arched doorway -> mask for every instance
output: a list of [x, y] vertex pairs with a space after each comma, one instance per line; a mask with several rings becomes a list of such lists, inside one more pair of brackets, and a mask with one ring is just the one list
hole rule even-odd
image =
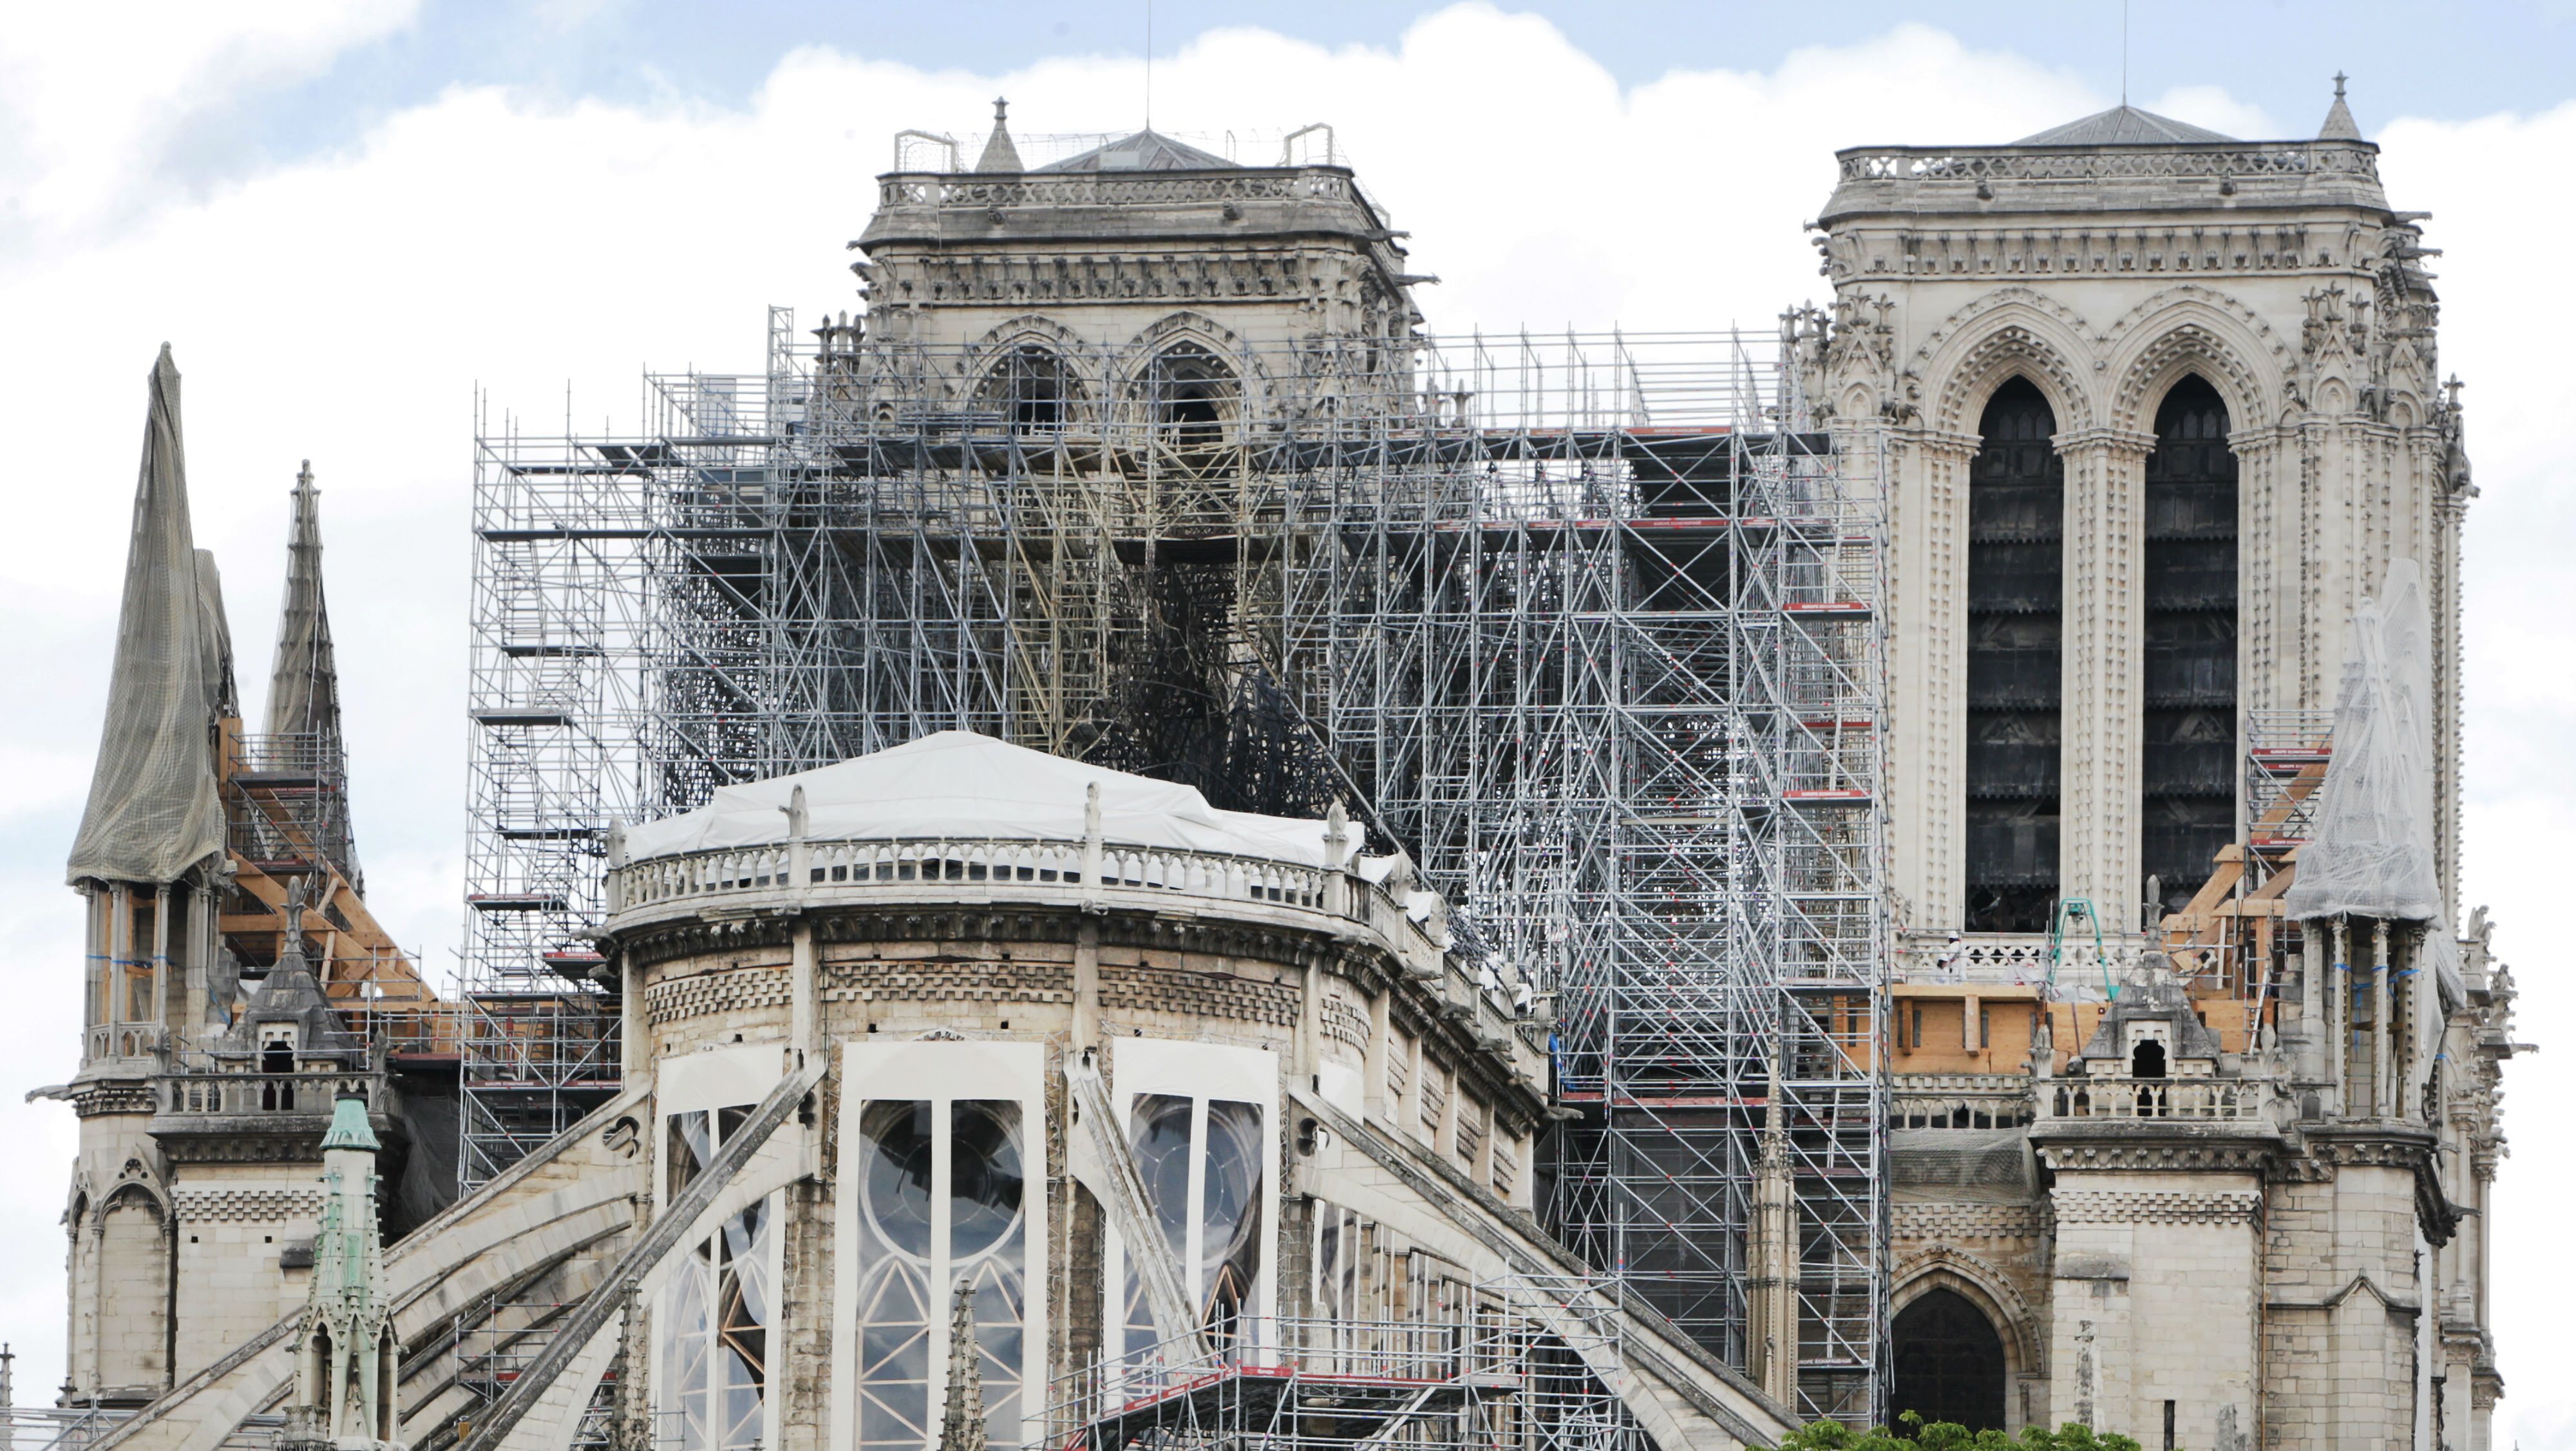
[[1985, 1314], [1971, 1300], [1949, 1289], [1930, 1289], [1897, 1312], [1892, 1328], [1894, 1381], [1889, 1410], [1891, 1420], [1909, 1410], [1919, 1413], [1926, 1423], [1951, 1422], [1971, 1430], [2005, 1430], [2005, 1386], [2007, 1369], [2002, 1340]]

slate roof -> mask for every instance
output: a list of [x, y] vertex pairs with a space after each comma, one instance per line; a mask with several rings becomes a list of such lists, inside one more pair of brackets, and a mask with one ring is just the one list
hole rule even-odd
[[1234, 162], [1147, 129], [1066, 159], [1036, 168], [1049, 173], [1142, 170], [1169, 170], [1242, 169]]
[[2195, 143], [2232, 142], [2235, 138], [2142, 110], [2123, 105], [2025, 137], [2011, 145], [2028, 146], [2164, 145]]

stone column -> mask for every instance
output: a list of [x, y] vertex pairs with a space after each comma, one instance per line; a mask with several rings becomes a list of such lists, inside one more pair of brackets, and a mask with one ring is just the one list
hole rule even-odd
[[[621, 953], [620, 1051], [621, 1069], [625, 1084], [630, 1087], [649, 1079], [654, 1069], [654, 1056], [651, 1051], [649, 1017], [646, 1007], [644, 973], [631, 954]], [[647, 1150], [651, 1151], [652, 1145], [648, 1139]]]
[[817, 984], [818, 972], [813, 924], [810, 917], [801, 917], [791, 926], [791, 969], [790, 1050], [800, 1059], [803, 1054], [820, 1049], [820, 1016]]
[[152, 1023], [166, 1027], [169, 1017], [168, 992], [169, 930], [170, 904], [179, 889], [176, 883], [164, 884], [156, 890], [152, 949], [150, 1002]]
[[2325, 969], [2324, 942], [2313, 924], [2306, 925], [2301, 932], [2301, 969], [2302, 999], [2297, 1028], [2299, 1037], [2294, 1047], [2295, 1076], [2307, 1082], [2321, 1081], [2325, 1074], [2326, 1000], [2328, 974]]
[[2066, 476], [2063, 654], [2063, 757], [2060, 813], [2061, 895], [2088, 898], [2114, 922], [2131, 922], [2144, 887], [2139, 868], [2143, 578], [2139, 567], [2144, 547], [2143, 462], [2155, 443], [2151, 433], [2102, 428], [2058, 435]]
[[219, 899], [212, 885], [201, 882], [190, 890], [190, 931], [188, 937], [188, 958], [183, 971], [183, 1000], [174, 1038], [176, 1046], [186, 1047], [205, 1036], [210, 990], [209, 969], [220, 938], [215, 918]]
[[1894, 447], [1889, 593], [1890, 708], [1893, 719], [1920, 722], [1919, 730], [1898, 732], [1890, 742], [1889, 785], [1897, 892], [1913, 908], [1903, 926], [1922, 931], [1956, 930], [1964, 925], [1964, 810], [1968, 473], [1981, 441], [1977, 435], [1926, 431]]
[[2392, 1007], [2388, 997], [2391, 980], [2389, 969], [2389, 932], [2385, 919], [2374, 922], [2371, 982], [2372, 1025], [2371, 1042], [2372, 1088], [2371, 1114], [2375, 1117], [2388, 1116], [2394, 1097], [2391, 1084]]
[[2348, 1110], [2349, 1071], [2352, 993], [2349, 966], [2349, 931], [2344, 921], [2337, 919], [2332, 926], [2331, 960], [2328, 972], [2329, 1011], [2328, 1022], [2331, 1038], [2328, 1047], [2328, 1064], [2335, 1097], [2334, 1110], [2340, 1115]]
[[1098, 919], [1087, 916], [1078, 924], [1073, 963], [1074, 999], [1072, 1040], [1076, 1052], [1101, 1042]]

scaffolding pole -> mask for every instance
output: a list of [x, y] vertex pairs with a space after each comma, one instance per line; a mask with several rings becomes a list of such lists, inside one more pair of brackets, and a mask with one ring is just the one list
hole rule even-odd
[[[1196, 786], [1220, 807], [1316, 815], [1341, 798], [1458, 905], [1467, 949], [1502, 956], [1555, 994], [1558, 1092], [1581, 1116], [1557, 1135], [1546, 1209], [1567, 1241], [1733, 1363], [1744, 1364], [1752, 1193], [1776, 1082], [1794, 1187], [1800, 1411], [1864, 1420], [1886, 1377], [1885, 1052], [1883, 469], [1874, 430], [1818, 428], [1773, 337], [1727, 333], [1474, 337], [1399, 349], [1357, 337], [1264, 348], [1178, 336], [1111, 348], [1052, 337], [949, 350], [887, 343], [827, 320], [809, 351], [776, 309], [765, 375], [649, 375], [641, 424], [623, 437], [486, 429], [477, 451], [473, 902], [467, 963], [466, 1175], [479, 1182], [615, 1088], [613, 977], [590, 953], [607, 825], [695, 808], [718, 786], [814, 767], [953, 727]], [[540, 1029], [503, 1012], [535, 996], [557, 1009]]]

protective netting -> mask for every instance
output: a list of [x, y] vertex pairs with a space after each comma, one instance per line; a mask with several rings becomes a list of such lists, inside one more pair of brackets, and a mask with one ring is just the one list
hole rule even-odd
[[2431, 622], [2422, 574], [2415, 560], [2391, 560], [2378, 597], [2364, 598], [2355, 614], [2334, 726], [2332, 755], [2317, 797], [2313, 834], [2299, 854], [2284, 909], [2294, 920], [2350, 916], [2426, 923], [2426, 951], [2447, 1004], [2463, 1001], [2457, 949], [2436, 869], [2432, 721]]
[[334, 649], [324, 590], [317, 490], [308, 460], [296, 482], [288, 569], [267, 702], [267, 726], [271, 749], [287, 751], [341, 795], [327, 828], [318, 833], [324, 851], [362, 893], [364, 880], [355, 856], [349, 812], [345, 802], [347, 774]]
[[179, 402], [179, 376], [165, 345], [151, 376], [149, 409], [105, 720], [93, 782], [67, 870], [69, 879], [167, 882], [223, 847], [223, 818], [217, 791], [212, 724], [226, 675], [218, 586], [210, 569], [201, 574], [188, 514]]
[[1891, 1186], [1896, 1200], [1906, 1202], [2014, 1203], [2028, 1201], [2036, 1192], [2036, 1174], [2026, 1129], [1898, 1129], [1889, 1135]]

